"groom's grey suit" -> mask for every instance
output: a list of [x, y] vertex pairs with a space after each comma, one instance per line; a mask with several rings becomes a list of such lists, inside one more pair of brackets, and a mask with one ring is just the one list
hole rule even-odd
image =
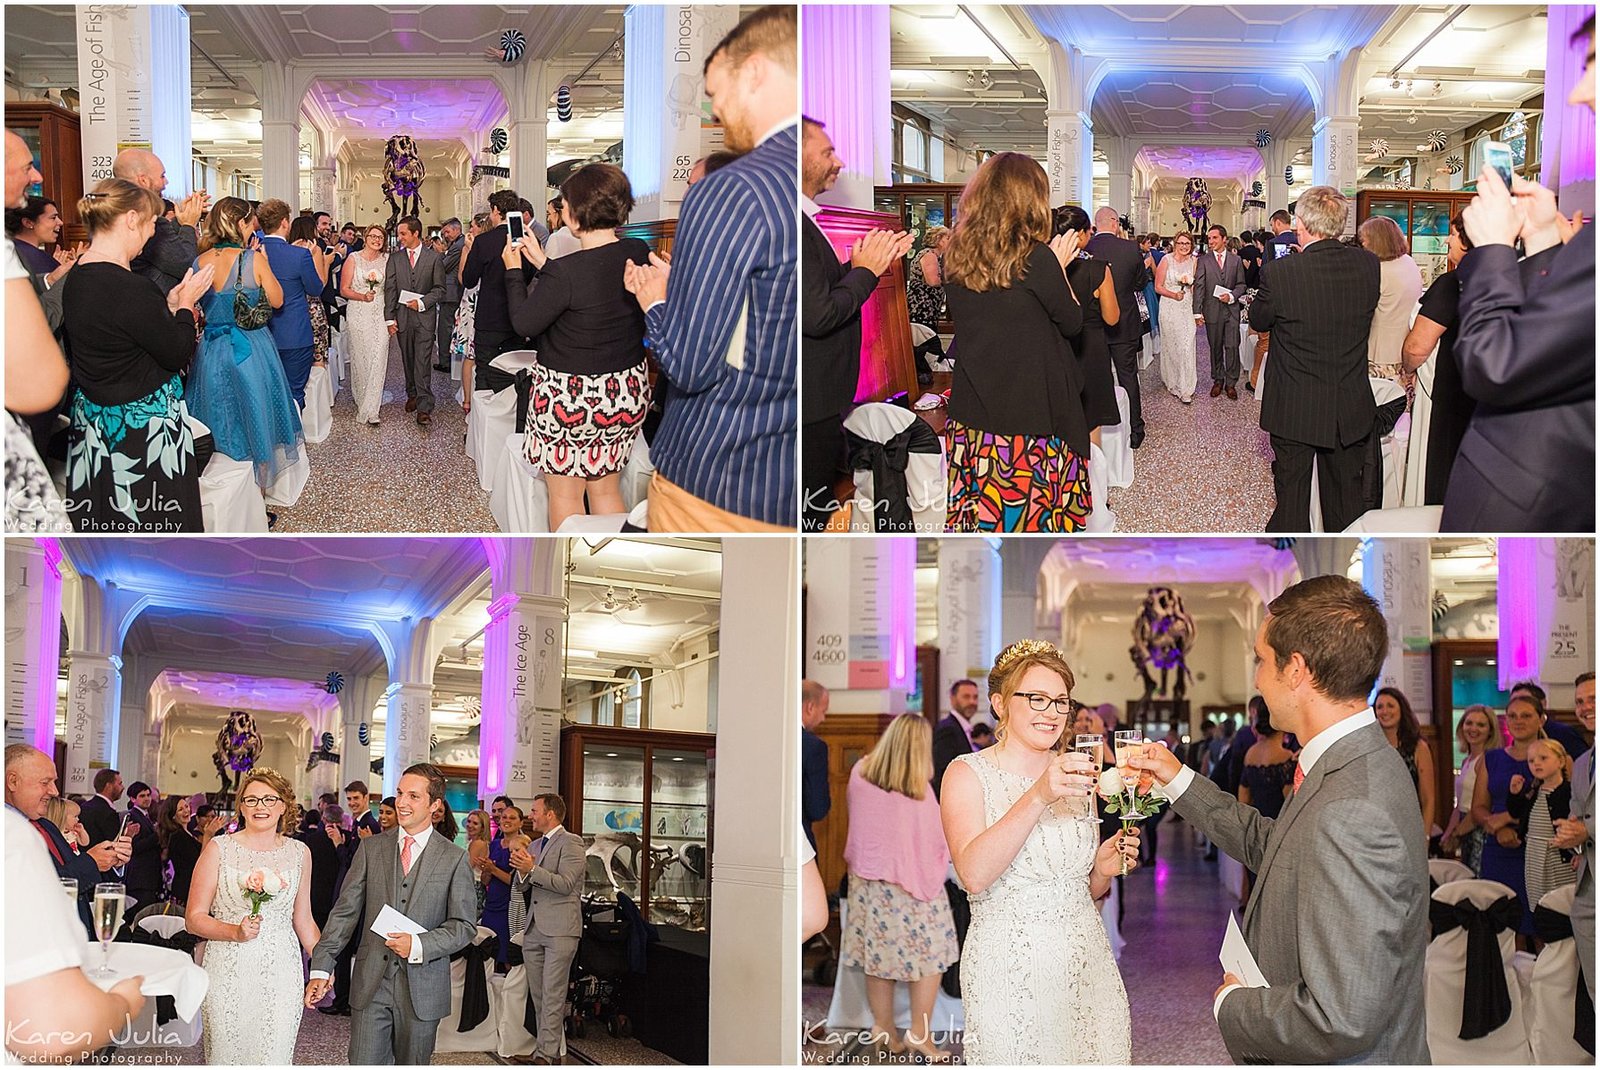
[[1218, 1010], [1218, 1026], [1235, 1063], [1354, 1063], [1427, 1064], [1423, 971], [1429, 936], [1429, 889], [1425, 839], [1415, 790], [1404, 763], [1376, 724], [1366, 724], [1330, 745], [1274, 821], [1196, 776], [1173, 803], [1173, 809], [1258, 876], [1244, 916], [1243, 935], [1270, 987], [1237, 989], [1225, 995]]
[[[348, 944], [363, 917], [369, 927], [359, 935], [350, 1001], [353, 1012], [349, 1059], [350, 1065], [428, 1064], [432, 1058], [438, 1022], [450, 1013], [450, 955], [466, 946], [476, 934], [476, 897], [473, 874], [466, 851], [434, 832], [406, 875], [401, 872], [399, 828], [367, 838], [356, 850], [339, 897], [310, 959], [310, 969], [332, 973], [339, 952]], [[369, 926], [386, 903], [428, 930], [413, 939], [421, 942], [422, 963], [403, 962]]]

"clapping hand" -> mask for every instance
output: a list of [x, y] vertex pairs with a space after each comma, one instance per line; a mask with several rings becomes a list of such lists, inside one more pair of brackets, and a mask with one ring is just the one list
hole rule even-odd
[[885, 230], [874, 230], [861, 237], [851, 248], [851, 266], [868, 269], [875, 275], [882, 275], [896, 259], [904, 256], [910, 249], [913, 239], [909, 232], [892, 232]]
[[1063, 269], [1076, 257], [1078, 251], [1077, 238], [1077, 232], [1070, 229], [1051, 239], [1049, 247]]
[[177, 221], [181, 226], [196, 227], [201, 216], [207, 207], [209, 195], [206, 191], [196, 191], [175, 205], [175, 213]]
[[202, 294], [211, 287], [214, 276], [214, 267], [210, 264], [206, 264], [197, 270], [190, 268], [178, 285], [168, 294], [168, 308], [173, 312], [186, 308], [192, 310]]
[[1526, 782], [1523, 776], [1519, 774], [1514, 774], [1509, 782], [1508, 789], [1511, 794], [1521, 794], [1524, 789]]
[[512, 868], [525, 875], [530, 873], [534, 865], [533, 858], [525, 848], [519, 847], [510, 854], [510, 863]]
[[53, 256], [58, 266], [46, 276], [48, 282], [53, 284], [68, 272], [75, 264], [86, 248], [85, 244], [80, 242], [77, 246], [69, 250], [64, 246], [58, 246]]
[[624, 264], [624, 287], [635, 295], [642, 309], [647, 311], [653, 304], [666, 299], [670, 269], [670, 259], [651, 252], [649, 265], [639, 265], [631, 261]]
[[1574, 849], [1585, 843], [1589, 837], [1589, 832], [1585, 822], [1577, 819], [1561, 818], [1553, 822], [1555, 833], [1550, 842], [1552, 846], [1561, 849]]
[[363, 839], [369, 837], [373, 834], [370, 828], [364, 825], [358, 827], [358, 836]]

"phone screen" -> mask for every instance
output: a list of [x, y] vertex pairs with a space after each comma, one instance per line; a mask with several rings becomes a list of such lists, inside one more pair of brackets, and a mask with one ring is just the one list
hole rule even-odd
[[1510, 146], [1504, 143], [1493, 141], [1485, 142], [1485, 162], [1497, 173], [1509, 191], [1512, 185], [1513, 156]]
[[1294, 250], [1291, 246], [1283, 244], [1274, 244], [1274, 259], [1282, 258], [1291, 254]]
[[523, 216], [521, 212], [512, 212], [507, 214], [509, 240], [513, 243], [520, 242], [524, 236]]

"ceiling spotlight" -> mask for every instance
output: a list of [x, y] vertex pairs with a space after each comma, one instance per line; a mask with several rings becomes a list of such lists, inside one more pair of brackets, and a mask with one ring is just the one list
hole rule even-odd
[[992, 88], [994, 84], [994, 80], [988, 71], [986, 70], [981, 73], [979, 80], [980, 87], [986, 90]]
[[1398, 77], [1394, 77], [1391, 81], [1390, 88], [1394, 90], [1400, 90], [1402, 83]]
[[1442, 81], [1434, 81], [1432, 88], [1432, 93], [1435, 97], [1441, 95], [1444, 89]]
[[1417, 113], [1414, 108], [1408, 115], [1405, 121], [1410, 125], [1414, 125], [1417, 121]]
[[977, 76], [975, 71], [970, 70], [966, 72], [965, 81], [966, 88], [971, 89], [976, 87], [977, 83]]

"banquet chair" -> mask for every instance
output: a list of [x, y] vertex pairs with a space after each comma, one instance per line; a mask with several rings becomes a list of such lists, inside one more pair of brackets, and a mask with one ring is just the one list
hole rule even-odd
[[1088, 533], [1108, 533], [1116, 530], [1117, 517], [1108, 504], [1108, 465], [1102, 447], [1091, 443], [1089, 469], [1091, 496], [1091, 511], [1086, 520], [1084, 530]]
[[[441, 1052], [496, 1052], [499, 1042], [499, 1009], [497, 1002], [500, 994], [492, 984], [497, 946], [497, 935], [494, 930], [479, 925], [471, 945], [451, 957], [450, 974], [451, 1011], [438, 1025], [435, 1051]], [[479, 1022], [462, 1030], [462, 1010], [467, 988], [469, 970], [481, 972], [487, 999], [487, 1015]]]
[[[1438, 533], [1442, 519], [1442, 505], [1367, 510], [1344, 530], [1347, 534], [1408, 532], [1413, 533]], [[1317, 507], [1313, 498], [1313, 508]]]
[[[527, 458], [524, 452], [525, 435], [514, 431], [503, 440], [501, 450], [503, 455], [501, 463], [494, 469], [493, 483], [490, 488], [490, 510], [501, 532], [544, 533], [549, 531], [549, 502], [548, 489], [541, 474]], [[508, 389], [502, 393], [514, 394], [514, 390]]]
[[1575, 1038], [1575, 1027], [1587, 1021], [1586, 1041], [1593, 1047], [1594, 1009], [1580, 971], [1578, 954], [1570, 917], [1577, 886], [1573, 882], [1544, 895], [1535, 911], [1535, 929], [1545, 943], [1533, 965], [1529, 979], [1528, 1032], [1534, 1063], [1563, 1065], [1593, 1063], [1594, 1055]]
[[1121, 385], [1116, 385], [1115, 390], [1120, 419], [1116, 426], [1101, 428], [1101, 449], [1105, 456], [1107, 467], [1107, 479], [1109, 487], [1126, 488], [1134, 483], [1134, 457], [1131, 445], [1131, 434], [1128, 393]]
[[[254, 467], [248, 462], [234, 459], [220, 453], [213, 453], [201, 474], [200, 489], [204, 530], [208, 533], [263, 533], [269, 531], [264, 499], [255, 478]], [[210, 428], [190, 414], [186, 419], [195, 438], [210, 434]]]
[[947, 497], [946, 466], [941, 439], [912, 410], [886, 403], [868, 403], [858, 406], [842, 424], [855, 468], [855, 494], [852, 500], [851, 531], [908, 530], [890, 519], [887, 509], [879, 510], [880, 489], [876, 485], [875, 467], [881, 469], [886, 477], [898, 480], [893, 461], [900, 451], [905, 451], [904, 496], [911, 530], [927, 534], [941, 533], [945, 530]]
[[330, 338], [328, 366], [336, 394], [340, 385], [348, 380], [348, 333], [342, 329], [333, 331]]
[[[1386, 513], [1401, 508], [1407, 452], [1410, 434], [1410, 415], [1402, 412], [1391, 430], [1381, 438], [1378, 451], [1383, 473], [1382, 493], [1380, 509]], [[1405, 397], [1404, 389], [1395, 380], [1378, 377], [1369, 377], [1369, 385], [1372, 390], [1375, 404], [1381, 408]], [[1320, 501], [1318, 465], [1313, 462], [1311, 476], [1310, 507], [1310, 532], [1325, 532]], [[1378, 510], [1369, 510], [1365, 516]]]
[[[484, 491], [492, 490], [499, 467], [506, 462], [505, 440], [515, 432], [517, 398], [514, 386], [509, 382], [502, 388], [494, 391], [474, 390], [472, 408], [468, 415], [466, 451], [477, 467], [480, 487]], [[491, 369], [513, 378], [518, 371], [532, 366], [537, 360], [534, 350], [514, 350], [498, 355], [488, 363]]]
[[621, 492], [625, 507], [630, 510], [646, 500], [649, 486], [655, 470], [650, 458], [649, 447], [642, 434], [635, 441], [633, 448], [621, 472]]
[[[1424, 974], [1427, 1040], [1433, 1063], [1527, 1065], [1532, 1061], [1521, 985], [1514, 969], [1515, 933], [1521, 908], [1513, 890], [1499, 882], [1475, 879], [1453, 881], [1433, 891], [1431, 904], [1436, 934], [1427, 948]], [[1473, 919], [1486, 930], [1485, 959], [1469, 964], [1470, 937], [1465, 927], [1444, 928], [1437, 923], [1442, 913]], [[1489, 1005], [1492, 996], [1506, 1015], [1502, 1022], [1492, 1013], [1464, 1014], [1464, 1007]], [[1467, 987], [1472, 986], [1475, 998], [1467, 999]]]
[[303, 443], [299, 449], [297, 459], [280, 472], [276, 479], [264, 489], [263, 495], [267, 505], [289, 508], [297, 503], [309, 479], [310, 473], [309, 453]]
[[[131, 1019], [131, 1031], [128, 1035], [132, 1045], [143, 1047], [190, 1047], [199, 1043], [202, 1037], [202, 1015], [197, 1013], [190, 1022], [174, 1016], [165, 1022], [159, 1021], [163, 997], [147, 997], [138, 1014]], [[133, 927], [147, 935], [136, 937], [139, 941], [192, 954], [193, 937], [188, 935], [182, 913], [168, 913], [170, 900], [144, 907], [135, 916]]]
[[648, 531], [648, 499], [641, 501], [627, 513], [613, 514], [572, 514], [556, 529], [559, 534], [594, 534], [636, 531]]
[[334, 389], [329, 364], [319, 364], [312, 367], [305, 389], [305, 402], [300, 414], [305, 441], [309, 443], [319, 443], [326, 440], [331, 431], [332, 411], [334, 400]]
[[1475, 879], [1475, 873], [1466, 865], [1453, 859], [1430, 859], [1428, 863], [1430, 879], [1435, 886], [1441, 886], [1455, 881]]

